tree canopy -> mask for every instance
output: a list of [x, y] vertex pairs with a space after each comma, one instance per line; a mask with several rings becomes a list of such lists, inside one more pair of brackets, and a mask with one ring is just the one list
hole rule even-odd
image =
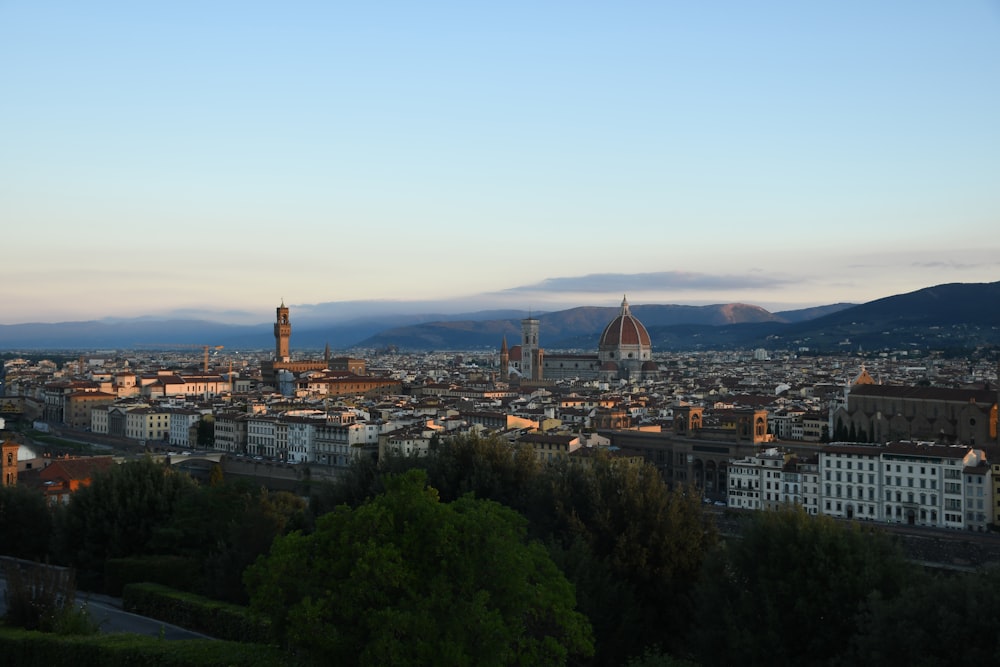
[[599, 454], [580, 462], [541, 463], [530, 447], [520, 447], [497, 437], [458, 436], [442, 440], [429, 455], [417, 457], [390, 456], [376, 464], [362, 460], [314, 504], [318, 512], [338, 501], [355, 506], [384, 490], [387, 476], [418, 468], [426, 471], [428, 480], [444, 500], [453, 500], [467, 493], [503, 503], [527, 517], [529, 534], [546, 544], [550, 554], [575, 587], [579, 609], [589, 617], [596, 638], [596, 664], [619, 665], [654, 643], [675, 649], [686, 628], [691, 610], [690, 594], [706, 555], [716, 542], [716, 534], [701, 505], [700, 495], [685, 488], [668, 489], [655, 465]]
[[13, 486], [0, 486], [0, 554], [32, 560], [42, 560], [49, 554], [49, 543], [52, 530], [52, 515], [47, 506], [44, 496], [38, 491], [14, 484]]
[[59, 533], [64, 560], [82, 570], [101, 573], [106, 559], [146, 553], [154, 532], [171, 517], [175, 506], [181, 497], [195, 488], [194, 482], [185, 474], [176, 473], [165, 466], [147, 458], [118, 465], [96, 475], [90, 485], [75, 492], [64, 514], [62, 529]]
[[315, 652], [333, 663], [453, 665], [565, 664], [571, 655], [588, 655], [593, 651], [589, 623], [575, 608], [574, 590], [540, 543], [528, 541], [525, 518], [496, 502], [464, 496], [450, 503], [442, 503], [435, 489], [427, 486], [426, 472], [416, 470], [385, 478], [386, 491], [356, 508], [342, 506], [318, 519], [313, 534], [295, 532], [275, 540], [270, 553], [248, 569], [245, 576], [253, 607], [269, 616], [288, 644]]
[[887, 535], [855, 524], [843, 524], [824, 516], [813, 517], [797, 509], [755, 513], [740, 539], [729, 540], [708, 563], [696, 591], [698, 607], [693, 638], [694, 652], [705, 665], [821, 665], [834, 664], [858, 626], [859, 615], [872, 593], [892, 599], [903, 589], [913, 570]]

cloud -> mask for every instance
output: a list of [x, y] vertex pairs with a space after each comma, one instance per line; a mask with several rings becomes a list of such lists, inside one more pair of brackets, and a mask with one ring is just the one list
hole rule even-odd
[[925, 261], [921, 262], [915, 262], [911, 265], [915, 267], [931, 269], [968, 270], [984, 268], [990, 268], [998, 265], [1000, 262], [969, 262], [947, 261]]
[[569, 293], [620, 293], [670, 290], [703, 291], [754, 289], [780, 287], [798, 282], [787, 279], [753, 273], [747, 274], [724, 274], [720, 275], [690, 272], [670, 271], [632, 274], [614, 273], [589, 274], [583, 276], [550, 278], [537, 283], [504, 290], [501, 294], [546, 292]]

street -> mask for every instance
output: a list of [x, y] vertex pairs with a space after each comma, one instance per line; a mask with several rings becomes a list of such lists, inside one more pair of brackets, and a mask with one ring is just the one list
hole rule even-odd
[[[98, 623], [101, 633], [131, 633], [163, 638], [169, 640], [198, 639], [210, 639], [210, 637], [150, 618], [131, 613], [123, 610], [121, 599], [97, 594], [77, 593], [77, 606], [86, 609], [92, 620]], [[0, 616], [6, 615], [6, 578], [0, 571]]]

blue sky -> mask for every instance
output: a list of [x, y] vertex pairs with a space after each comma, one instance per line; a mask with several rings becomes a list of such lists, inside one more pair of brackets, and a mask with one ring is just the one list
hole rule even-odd
[[3, 221], [0, 324], [181, 312], [266, 322], [281, 299], [292, 305], [342, 301], [451, 301], [456, 309], [506, 307], [541, 310], [574, 305], [617, 305], [626, 291], [631, 303], [754, 303], [774, 310], [843, 301], [861, 302], [945, 282], [1000, 281], [1000, 1], [675, 2], [87, 3], [0, 0], [0, 217]]

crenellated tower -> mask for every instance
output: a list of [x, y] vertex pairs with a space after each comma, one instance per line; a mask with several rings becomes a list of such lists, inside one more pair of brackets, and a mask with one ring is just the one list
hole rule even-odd
[[291, 325], [289, 319], [289, 310], [282, 300], [281, 304], [276, 310], [276, 321], [274, 325], [275, 347], [275, 361], [286, 362], [290, 361], [290, 349], [289, 345], [291, 332]]

